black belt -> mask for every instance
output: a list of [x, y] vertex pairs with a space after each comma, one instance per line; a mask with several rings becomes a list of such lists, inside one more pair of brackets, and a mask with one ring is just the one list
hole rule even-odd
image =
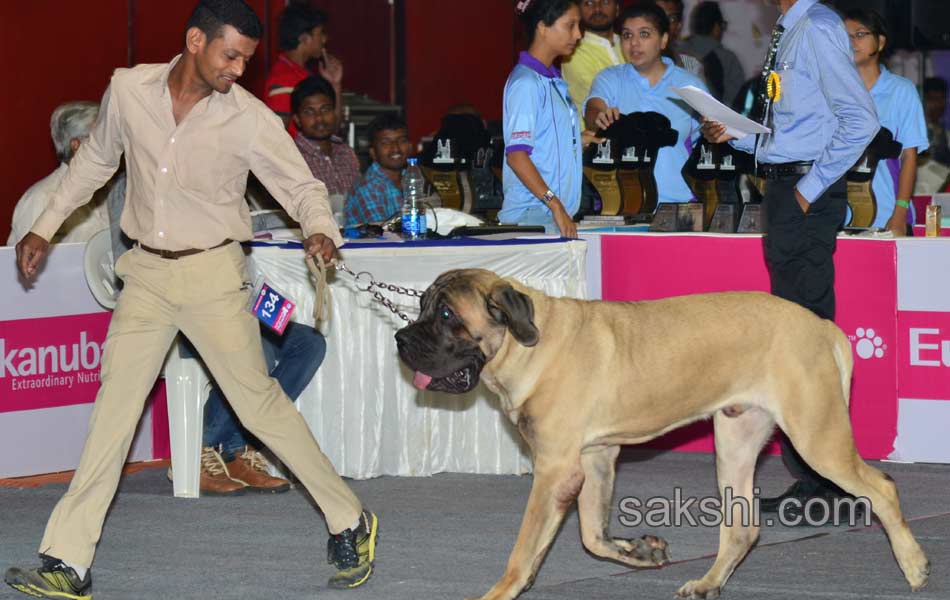
[[141, 243], [139, 243], [139, 247], [147, 252], [157, 255], [165, 259], [176, 260], [180, 258], [197, 254], [213, 249], [221, 247], [231, 243], [234, 240], [226, 239], [224, 241], [216, 245], [206, 249], [188, 249], [176, 251], [165, 250], [152, 248]]
[[809, 161], [801, 162], [777, 163], [773, 164], [763, 163], [758, 164], [756, 171], [756, 176], [768, 179], [777, 179], [786, 177], [806, 175], [812, 167], [813, 163]]

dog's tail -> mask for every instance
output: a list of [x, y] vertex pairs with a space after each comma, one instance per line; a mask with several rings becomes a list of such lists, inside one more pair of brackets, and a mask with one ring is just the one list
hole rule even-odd
[[833, 355], [839, 374], [842, 390], [846, 406], [850, 406], [850, 400], [851, 382], [853, 367], [853, 356], [850, 341], [841, 329], [832, 322], [827, 320], [827, 325], [832, 329], [833, 349]]

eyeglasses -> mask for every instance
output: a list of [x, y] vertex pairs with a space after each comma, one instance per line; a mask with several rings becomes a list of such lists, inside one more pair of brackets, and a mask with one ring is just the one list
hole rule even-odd
[[849, 38], [853, 41], [862, 40], [872, 35], [872, 33], [868, 31], [863, 30], [855, 32], [854, 34], [849, 34]]
[[588, 8], [592, 8], [598, 5], [602, 7], [610, 7], [614, 5], [617, 0], [584, 0], [582, 4]]
[[681, 13], [673, 13], [668, 15], [668, 19], [671, 23], [675, 23], [682, 22], [683, 20], [683, 14]]

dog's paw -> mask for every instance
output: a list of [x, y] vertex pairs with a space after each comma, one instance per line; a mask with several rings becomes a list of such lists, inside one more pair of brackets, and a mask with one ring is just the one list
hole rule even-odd
[[618, 538], [615, 538], [614, 541], [624, 554], [629, 557], [657, 566], [661, 566], [670, 562], [672, 559], [668, 543], [661, 538], [651, 535], [645, 535], [640, 538], [631, 540]]
[[922, 591], [928, 584], [931, 571], [931, 566], [929, 561], [926, 561], [925, 564], [912, 575], [908, 574], [907, 578], [913, 592], [917, 592]]
[[708, 600], [720, 597], [720, 587], [716, 586], [710, 586], [702, 582], [702, 580], [694, 580], [685, 584], [677, 591], [676, 596], [679, 598], [695, 600]]

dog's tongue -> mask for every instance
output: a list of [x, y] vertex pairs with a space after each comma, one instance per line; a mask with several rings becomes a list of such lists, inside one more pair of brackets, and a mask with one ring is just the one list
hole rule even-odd
[[413, 385], [420, 390], [425, 390], [428, 386], [432, 379], [432, 377], [423, 373], [416, 370], [413, 381]]

